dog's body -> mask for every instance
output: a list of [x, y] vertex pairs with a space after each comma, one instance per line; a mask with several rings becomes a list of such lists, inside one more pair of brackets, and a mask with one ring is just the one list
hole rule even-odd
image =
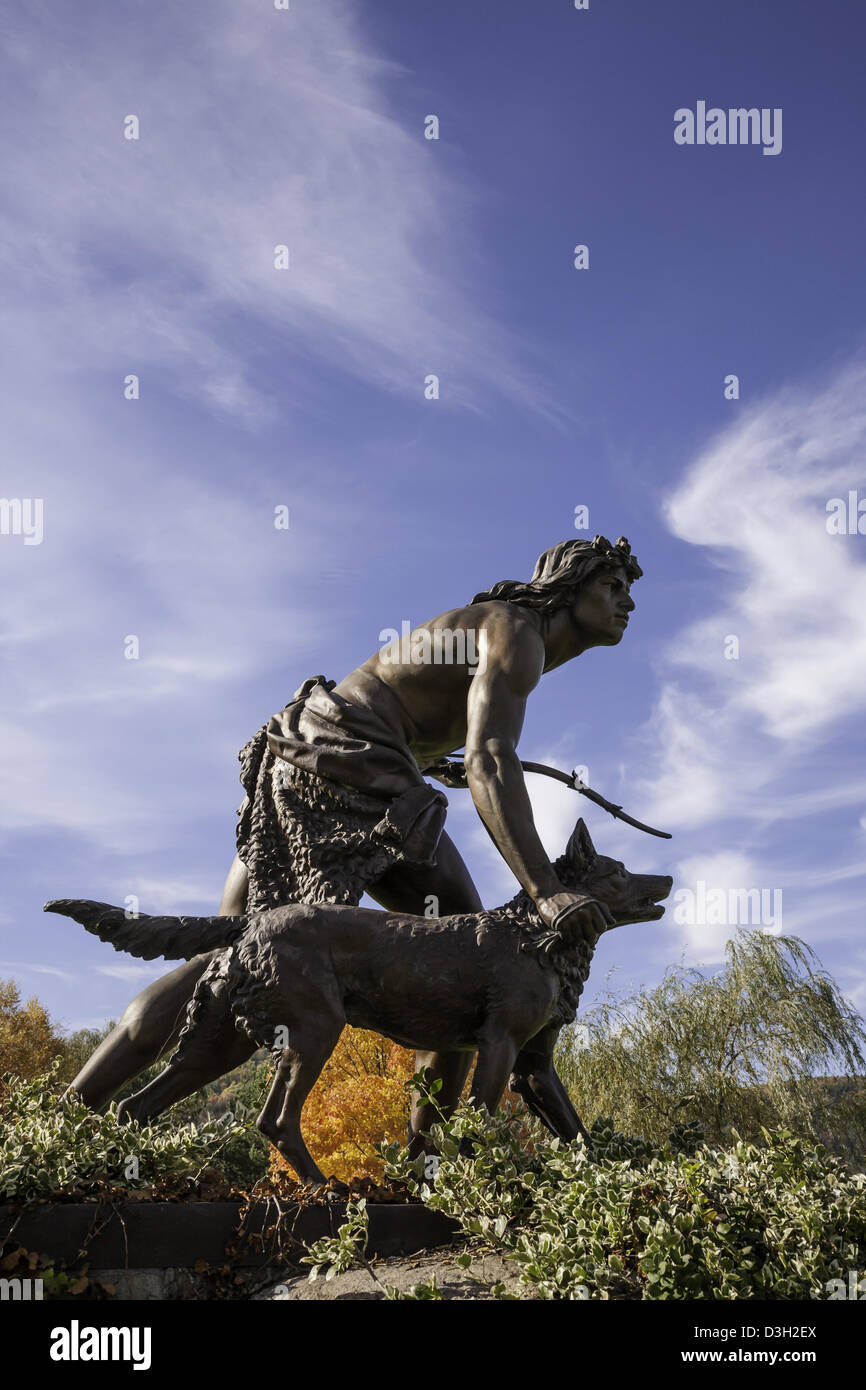
[[[583, 1129], [553, 1066], [553, 1052], [560, 1027], [573, 1019], [594, 950], [580, 937], [542, 925], [528, 896], [524, 892], [500, 909], [436, 919], [348, 906], [292, 905], [244, 917], [127, 919], [122, 910], [101, 904], [63, 900], [46, 906], [80, 920], [89, 930], [138, 957], [192, 958], [200, 952], [226, 946], [197, 984], [177, 1050], [162, 1074], [122, 1105], [127, 1117], [142, 1121], [238, 1065], [262, 1045], [279, 1052], [278, 1071], [257, 1124], [306, 1181], [323, 1182], [324, 1177], [304, 1144], [300, 1126], [301, 1108], [347, 1023], [376, 1031], [405, 1046], [426, 1051], [478, 1051], [472, 1101], [493, 1113], [509, 1080], [547, 1127], [570, 1141]], [[612, 912], [616, 925], [658, 919], [673, 882], [667, 877], [630, 875], [619, 862], [597, 855], [582, 819], [556, 869], [564, 885], [599, 898]]]

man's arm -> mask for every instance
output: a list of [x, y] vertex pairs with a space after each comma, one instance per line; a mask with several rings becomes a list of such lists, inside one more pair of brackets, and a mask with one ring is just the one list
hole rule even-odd
[[477, 673], [470, 684], [466, 745], [464, 759], [467, 782], [475, 805], [488, 832], [522, 887], [532, 898], [543, 920], [550, 924], [560, 912], [569, 908], [580, 911], [579, 927], [592, 944], [612, 919], [606, 909], [588, 896], [567, 891], [560, 882], [537, 834], [522, 769], [516, 750], [523, 723], [527, 698], [540, 679], [544, 663], [544, 647], [539, 634], [527, 626], [496, 620], [486, 626], [487, 657], [484, 670]]

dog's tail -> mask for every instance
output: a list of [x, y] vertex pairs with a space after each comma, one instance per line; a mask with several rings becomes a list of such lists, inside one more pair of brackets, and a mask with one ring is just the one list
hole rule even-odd
[[249, 919], [245, 916], [187, 917], [171, 916], [128, 915], [124, 909], [106, 904], [87, 900], [54, 900], [45, 904], [44, 910], [58, 913], [72, 918], [82, 924], [87, 931], [112, 944], [115, 949], [148, 961], [161, 956], [170, 960], [191, 959], [198, 955], [230, 944], [240, 936], [247, 927]]

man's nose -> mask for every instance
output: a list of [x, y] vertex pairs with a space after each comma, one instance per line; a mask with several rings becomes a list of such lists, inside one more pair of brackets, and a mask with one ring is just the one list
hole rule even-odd
[[622, 606], [626, 611], [630, 612], [634, 610], [636, 606], [635, 602], [630, 595], [626, 595], [625, 600]]

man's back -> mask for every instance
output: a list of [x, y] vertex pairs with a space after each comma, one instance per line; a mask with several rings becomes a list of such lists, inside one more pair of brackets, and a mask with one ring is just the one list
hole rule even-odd
[[[383, 713], [400, 732], [421, 764], [463, 747], [466, 743], [473, 683], [476, 689], [472, 704], [487, 700], [500, 684], [515, 685], [528, 695], [544, 670], [545, 653], [537, 619], [530, 611], [499, 600], [450, 610], [389, 640], [394, 629], [382, 631], [383, 647], [337, 685], [334, 691], [345, 699]], [[383, 685], [394, 699], [383, 698]]]

